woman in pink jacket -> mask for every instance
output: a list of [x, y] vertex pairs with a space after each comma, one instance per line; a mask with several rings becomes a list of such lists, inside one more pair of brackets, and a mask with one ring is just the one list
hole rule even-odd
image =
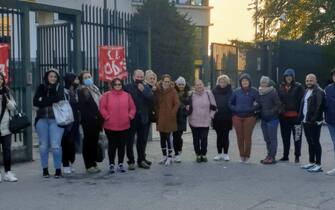
[[99, 106], [99, 110], [104, 120], [103, 127], [107, 136], [108, 140], [108, 154], [110, 163], [109, 170], [111, 174], [115, 173], [115, 161], [116, 149], [118, 152], [118, 164], [117, 171], [122, 173], [126, 172], [123, 164], [125, 153], [125, 149], [126, 143], [129, 137], [130, 122], [134, 117], [136, 112], [136, 108], [132, 98], [127, 92], [123, 91], [122, 86], [122, 81], [119, 79], [115, 79], [110, 83], [111, 90], [104, 93], [100, 99]]

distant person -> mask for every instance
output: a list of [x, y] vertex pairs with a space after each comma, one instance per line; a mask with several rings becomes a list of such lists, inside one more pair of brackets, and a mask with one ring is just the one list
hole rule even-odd
[[64, 88], [60, 84], [60, 79], [59, 70], [51, 68], [44, 74], [44, 78], [43, 83], [39, 85], [35, 93], [33, 100], [33, 105], [38, 108], [37, 113], [36, 111], [35, 126], [39, 141], [39, 146], [40, 160], [43, 171], [43, 177], [48, 178], [50, 177], [48, 168], [49, 156], [49, 148], [50, 146], [53, 154], [53, 159], [55, 171], [54, 178], [60, 178], [62, 175], [61, 167], [62, 161], [62, 155], [61, 140], [64, 132], [64, 128], [57, 125], [52, 107], [53, 103], [56, 103], [64, 99]]
[[149, 118], [153, 101], [153, 91], [148, 85], [144, 83], [145, 76], [143, 70], [138, 69], [133, 72], [133, 83], [125, 85], [125, 91], [129, 93], [134, 101], [137, 111], [134, 119], [131, 123], [130, 133], [130, 137], [128, 142], [126, 146], [127, 150], [128, 166], [128, 170], [135, 170], [135, 159], [133, 150], [133, 146], [135, 141], [135, 135], [136, 137], [137, 159], [137, 163], [139, 168], [150, 169], [152, 162], [146, 159], [146, 148], [148, 137], [148, 131], [151, 123]]
[[[335, 153], [335, 69], [332, 69], [331, 71], [331, 75], [332, 83], [328, 85], [325, 89], [326, 104], [325, 115], [325, 120], [327, 124], [329, 131], [331, 139], [333, 143], [334, 155]], [[328, 175], [335, 175], [335, 168], [327, 172]]]
[[322, 172], [321, 162], [322, 150], [320, 142], [320, 136], [323, 118], [324, 107], [325, 95], [324, 91], [318, 86], [316, 76], [313, 74], [308, 74], [306, 77], [306, 86], [307, 88], [301, 104], [299, 119], [302, 121], [305, 135], [308, 144], [309, 158], [309, 163], [301, 167], [312, 173]]
[[177, 112], [179, 108], [179, 100], [176, 89], [171, 86], [172, 81], [171, 80], [171, 76], [165, 73], [161, 78], [159, 85], [154, 93], [155, 103], [155, 109], [157, 120], [157, 129], [160, 133], [160, 140], [163, 157], [160, 163], [169, 166], [172, 162], [172, 155], [173, 149], [171, 140], [170, 135], [177, 130]]
[[240, 87], [234, 91], [230, 100], [229, 106], [232, 111], [233, 115], [233, 125], [236, 131], [238, 147], [240, 152], [241, 163], [249, 163], [250, 156], [252, 143], [252, 135], [256, 121], [256, 112], [259, 108], [259, 104], [257, 103], [259, 96], [258, 92], [256, 88], [252, 87], [251, 82], [251, 78], [249, 74], [243, 73], [239, 79]]
[[260, 113], [261, 122], [261, 126], [265, 142], [266, 142], [267, 154], [266, 158], [260, 161], [263, 164], [276, 164], [277, 142], [277, 133], [279, 121], [279, 112], [281, 103], [276, 90], [271, 83], [270, 78], [266, 76], [262, 76], [260, 80], [259, 95], [260, 95], [259, 99], [259, 103], [261, 108]]
[[291, 134], [293, 133], [294, 144], [295, 152], [295, 162], [298, 163], [300, 162], [301, 150], [301, 144], [302, 128], [300, 123], [298, 119], [300, 104], [302, 99], [304, 95], [304, 90], [303, 86], [299, 83], [295, 81], [295, 71], [292, 69], [286, 69], [283, 75], [283, 80], [279, 87], [278, 92], [281, 102], [280, 127], [283, 144], [283, 157], [278, 161], [289, 161], [289, 155], [291, 140]]
[[[0, 122], [0, 144], [2, 145], [2, 149], [3, 161], [5, 173], [3, 179], [5, 181], [10, 182], [14, 182], [18, 181], [18, 180], [15, 175], [11, 170], [11, 141], [12, 141], [11, 137], [12, 137], [11, 133], [9, 129], [10, 114], [15, 111], [16, 107], [16, 105], [15, 101], [13, 97], [10, 93], [10, 89], [6, 86], [5, 78], [3, 74], [4, 73], [0, 73], [0, 103], [1, 107]], [[2, 176], [0, 171], [0, 183], [2, 180]]]
[[182, 139], [183, 132], [187, 130], [187, 114], [186, 107], [189, 103], [189, 93], [190, 89], [186, 82], [185, 78], [183, 77], [178, 77], [178, 78], [175, 82], [175, 88], [177, 92], [179, 99], [180, 103], [177, 114], [177, 131], [173, 132], [173, 145], [175, 154], [174, 161], [175, 162], [180, 163], [181, 161], [181, 156], [183, 144], [183, 137]]
[[[112, 174], [116, 172], [124, 173], [126, 170], [123, 164], [125, 153], [126, 148], [126, 144], [130, 136], [129, 127], [130, 129], [130, 121], [135, 118], [136, 108], [134, 102], [130, 95], [122, 89], [123, 85], [122, 81], [119, 79], [115, 79], [110, 82], [111, 89], [103, 94], [100, 100], [99, 110], [104, 120], [103, 127], [107, 136], [108, 140], [109, 171]], [[115, 161], [116, 151], [118, 154], [118, 164], [116, 168]]]
[[98, 144], [100, 133], [102, 129], [102, 118], [99, 111], [99, 102], [101, 94], [99, 88], [95, 85], [91, 74], [87, 71], [82, 71], [79, 76], [80, 86], [78, 90], [78, 102], [81, 120], [81, 124], [83, 129], [84, 138], [83, 139], [83, 144], [82, 153], [84, 160], [85, 167], [88, 173], [96, 173], [101, 172], [97, 164], [97, 158]]
[[71, 106], [74, 118], [74, 122], [69, 125], [65, 127], [64, 133], [62, 139], [62, 159], [64, 174], [71, 174], [74, 170], [73, 165], [75, 161], [76, 147], [76, 137], [79, 127], [79, 114], [77, 96], [77, 89], [79, 85], [79, 79], [75, 74], [71, 73], [67, 73], [64, 77], [65, 88], [64, 89], [65, 99], [68, 100]]
[[217, 108], [215, 99], [211, 91], [205, 90], [203, 81], [199, 80], [194, 81], [194, 89], [190, 97], [190, 101], [188, 106], [186, 106], [186, 110], [190, 113], [189, 114], [188, 120], [192, 131], [193, 141], [194, 148], [196, 156], [196, 160], [198, 163], [203, 162], [207, 162], [208, 160], [206, 154], [207, 154], [208, 138], [208, 134], [210, 125], [215, 113]]
[[216, 101], [218, 110], [215, 114], [213, 121], [213, 127], [216, 132], [217, 136], [217, 149], [218, 155], [213, 158], [217, 161], [223, 160], [228, 161], [230, 160], [228, 153], [229, 145], [229, 134], [232, 127], [232, 112], [229, 107], [229, 101], [232, 95], [232, 90], [230, 82], [230, 78], [226, 75], [221, 75], [217, 78], [217, 82], [216, 86], [212, 91]]

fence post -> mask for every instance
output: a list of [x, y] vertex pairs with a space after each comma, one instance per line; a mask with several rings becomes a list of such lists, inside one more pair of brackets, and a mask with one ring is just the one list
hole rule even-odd
[[75, 73], [79, 73], [81, 71], [83, 67], [82, 62], [81, 43], [81, 14], [75, 16], [73, 28], [73, 35], [74, 39], [73, 43], [74, 57], [74, 69]]
[[26, 160], [29, 161], [33, 159], [33, 148], [32, 129], [33, 124], [32, 119], [32, 68], [30, 60], [30, 42], [26, 40], [30, 40], [29, 9], [27, 6], [23, 6], [22, 9], [22, 35], [23, 39], [21, 39], [22, 53], [23, 73], [25, 81], [24, 95], [23, 106], [24, 111], [32, 123], [32, 126], [28, 127], [24, 132], [24, 144], [26, 147]]

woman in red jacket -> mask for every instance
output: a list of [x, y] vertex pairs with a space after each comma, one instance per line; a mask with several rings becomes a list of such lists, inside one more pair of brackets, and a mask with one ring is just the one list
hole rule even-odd
[[123, 164], [125, 153], [125, 148], [127, 140], [129, 136], [130, 121], [134, 118], [136, 112], [136, 108], [132, 98], [127, 92], [123, 91], [122, 87], [123, 85], [121, 80], [117, 78], [112, 81], [110, 85], [111, 90], [104, 93], [100, 99], [99, 106], [99, 110], [104, 120], [103, 127], [107, 136], [108, 140], [108, 152], [110, 164], [109, 171], [111, 174], [115, 173], [115, 161], [116, 149], [118, 152], [118, 164], [117, 171], [122, 173], [126, 172]]

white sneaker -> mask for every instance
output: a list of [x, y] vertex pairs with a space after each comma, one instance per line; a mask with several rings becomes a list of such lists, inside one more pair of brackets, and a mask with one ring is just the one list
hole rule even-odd
[[315, 173], [322, 172], [323, 171], [321, 165], [315, 165], [315, 166], [307, 170], [308, 172]]
[[63, 167], [63, 170], [64, 174], [68, 175], [72, 173], [71, 167]]
[[227, 161], [231, 160], [230, 159], [228, 154], [223, 154], [223, 160]]
[[301, 166], [302, 169], [306, 169], [306, 170], [311, 168], [315, 166], [315, 164], [311, 163]]
[[166, 155], [165, 157], [164, 155], [163, 157], [159, 162], [159, 164], [165, 164], [165, 163], [167, 159]]
[[326, 174], [331, 176], [335, 176], [335, 168], [331, 170], [326, 173]]
[[168, 157], [165, 162], [165, 166], [169, 166], [172, 162], [172, 158], [170, 157]]
[[219, 161], [223, 159], [223, 156], [220, 152], [218, 155], [214, 157], [215, 162], [216, 161]]
[[181, 160], [180, 155], [176, 155], [174, 158], [174, 162], [179, 163], [181, 163]]
[[245, 158], [244, 163], [245, 164], [249, 164], [250, 162], [249, 163], [249, 158]]
[[15, 177], [15, 175], [10, 171], [9, 170], [6, 174], [5, 172], [4, 181], [11, 182], [15, 182], [19, 180]]

